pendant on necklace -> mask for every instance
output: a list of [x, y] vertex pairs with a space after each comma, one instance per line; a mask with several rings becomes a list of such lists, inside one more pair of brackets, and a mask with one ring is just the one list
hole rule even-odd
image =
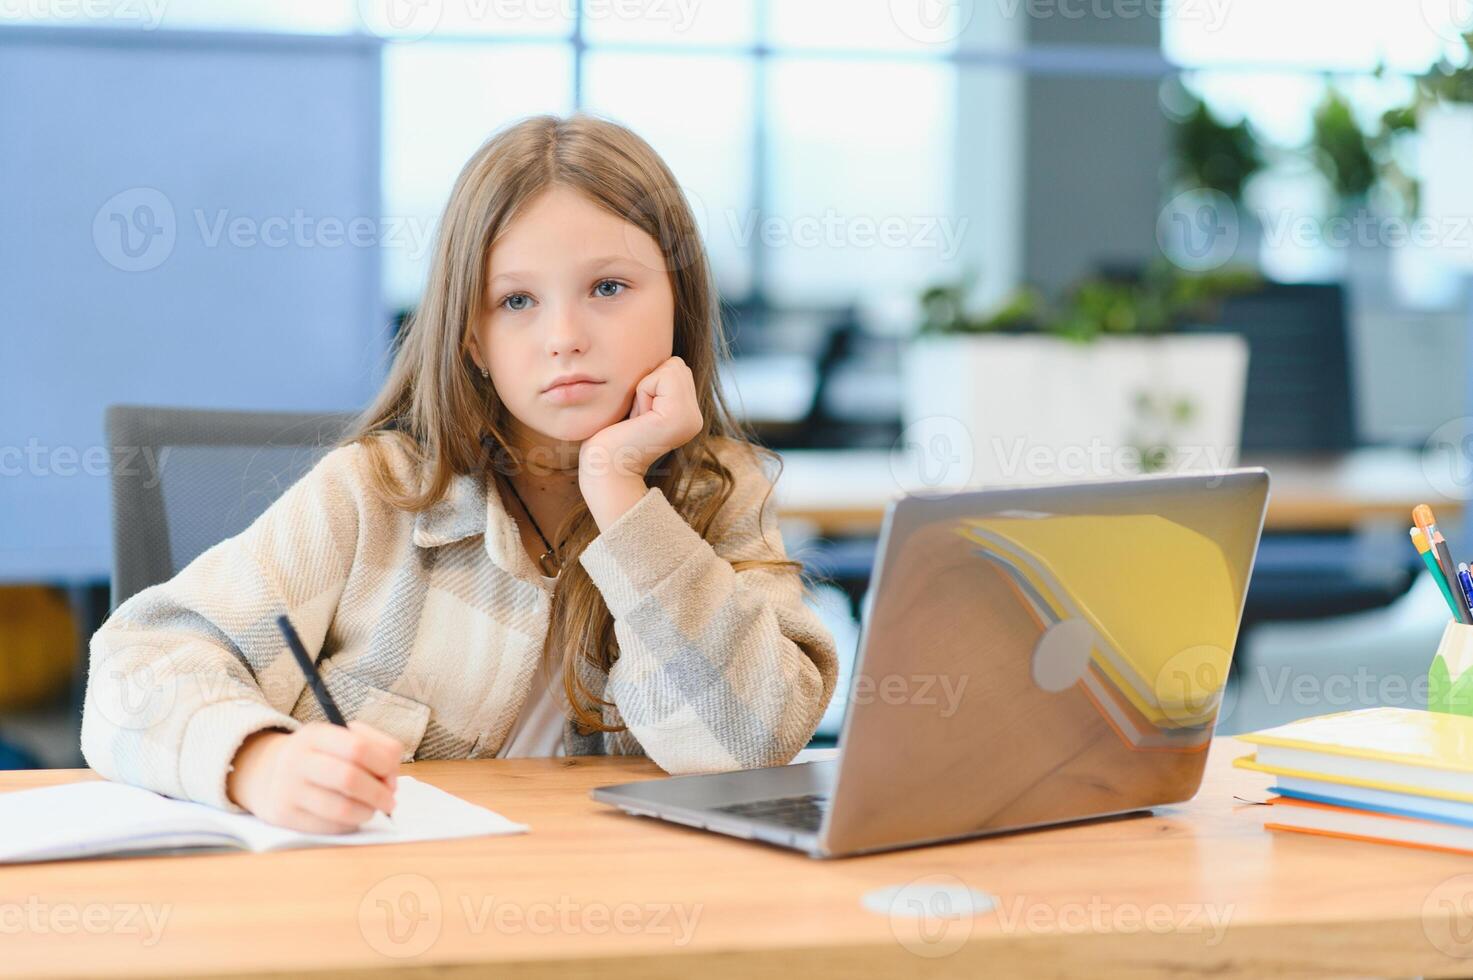
[[539, 558], [539, 563], [544, 574], [550, 577], [556, 577], [560, 572], [560, 563], [554, 555], [552, 551], [546, 551]]

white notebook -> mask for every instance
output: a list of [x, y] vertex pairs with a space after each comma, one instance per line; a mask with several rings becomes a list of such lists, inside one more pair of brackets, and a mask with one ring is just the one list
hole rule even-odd
[[276, 826], [249, 814], [236, 814], [203, 804], [171, 798], [144, 789], [112, 781], [89, 781], [0, 794], [0, 863], [34, 862], [186, 848], [232, 849], [265, 852], [314, 847], [356, 846], [523, 833], [529, 828], [407, 775], [397, 780], [393, 822], [379, 812], [354, 831], [342, 834], [310, 834]]

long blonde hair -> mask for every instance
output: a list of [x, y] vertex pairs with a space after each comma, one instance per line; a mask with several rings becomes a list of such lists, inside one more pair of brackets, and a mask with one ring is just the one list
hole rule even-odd
[[[718, 360], [729, 356], [707, 258], [691, 210], [672, 173], [646, 141], [617, 123], [583, 112], [564, 118], [547, 114], [526, 118], [493, 134], [469, 159], [456, 180], [442, 218], [422, 302], [404, 324], [388, 378], [379, 394], [348, 430], [339, 444], [365, 443], [377, 494], [397, 508], [418, 513], [440, 500], [455, 474], [479, 473], [491, 465], [488, 454], [521, 464], [505, 433], [505, 407], [470, 357], [468, 341], [484, 306], [489, 250], [509, 223], [541, 193], [554, 186], [572, 187], [597, 205], [640, 228], [660, 245], [674, 289], [674, 351], [692, 370], [704, 427], [695, 438], [655, 462], [646, 478], [647, 486], [658, 486], [691, 526], [705, 538], [736, 482], [715, 451], [726, 440], [782, 462], [755, 442], [730, 415], [718, 383]], [[602, 595], [576, 558], [600, 531], [581, 500], [560, 526], [553, 540], [563, 542], [562, 566], [543, 655], [563, 650], [560, 676], [580, 731], [622, 731], [604, 721], [601, 707], [610, 704], [587, 690], [577, 670], [579, 658], [606, 672], [618, 655], [612, 617]], [[393, 440], [420, 476], [419, 487], [404, 487], [397, 479], [384, 440]], [[803, 563], [775, 557], [732, 561], [735, 570], [761, 566], [801, 574]]]

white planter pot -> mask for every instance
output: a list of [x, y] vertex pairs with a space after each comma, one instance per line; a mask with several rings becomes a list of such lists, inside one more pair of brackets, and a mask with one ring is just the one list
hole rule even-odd
[[[1158, 444], [1162, 430], [1145, 424], [1135, 405], [1141, 393], [1161, 401], [1186, 398], [1193, 408], [1190, 420], [1164, 433], [1173, 452], [1163, 470], [1175, 472], [1215, 470], [1235, 466], [1240, 439], [1248, 354], [1246, 340], [1235, 334], [1180, 334], [1157, 337], [1108, 337], [1084, 344], [1038, 335], [969, 335], [918, 338], [907, 346], [901, 360], [905, 440], [917, 454], [921, 481], [952, 485], [1038, 483], [1120, 477], [1142, 473], [1140, 445]], [[947, 454], [946, 472], [927, 463], [926, 455]], [[942, 478], [929, 480], [927, 468]]]
[[1435, 239], [1434, 248], [1442, 258], [1464, 268], [1473, 267], [1473, 245], [1470, 241], [1469, 222], [1473, 220], [1473, 183], [1468, 180], [1469, 161], [1473, 159], [1473, 105], [1436, 105], [1422, 111], [1418, 123], [1420, 137], [1419, 162], [1423, 175], [1419, 198], [1422, 218]]

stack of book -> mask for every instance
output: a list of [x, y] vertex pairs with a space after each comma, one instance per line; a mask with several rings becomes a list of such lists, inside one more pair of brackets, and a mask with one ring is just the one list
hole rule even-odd
[[1276, 781], [1264, 824], [1265, 828], [1473, 854], [1473, 717], [1397, 707], [1376, 707], [1314, 717], [1238, 737], [1257, 746], [1256, 753], [1235, 760], [1236, 767], [1274, 774]]

